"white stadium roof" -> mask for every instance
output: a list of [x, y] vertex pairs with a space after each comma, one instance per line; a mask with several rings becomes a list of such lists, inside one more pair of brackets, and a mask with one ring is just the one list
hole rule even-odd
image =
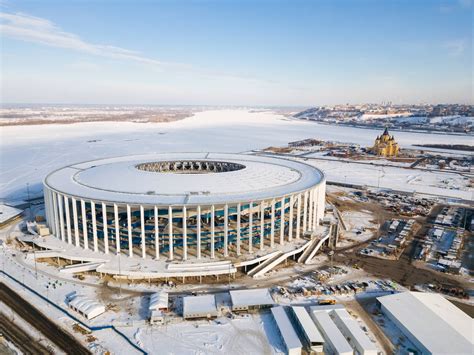
[[[45, 178], [45, 185], [54, 191], [75, 197], [94, 200], [133, 204], [170, 205], [220, 204], [230, 202], [245, 202], [283, 196], [309, 189], [325, 179], [323, 173], [314, 167], [298, 161], [249, 155], [217, 153], [161, 153], [118, 157], [97, 160], [75, 164], [54, 171]], [[243, 165], [243, 169], [218, 173], [211, 172], [189, 173], [144, 171], [137, 168], [139, 164], [172, 161], [226, 162]]]
[[415, 292], [405, 292], [376, 298], [396, 321], [414, 338], [429, 352], [435, 354], [471, 354], [474, 348], [473, 343], [473, 336], [474, 326], [473, 319], [439, 294]]

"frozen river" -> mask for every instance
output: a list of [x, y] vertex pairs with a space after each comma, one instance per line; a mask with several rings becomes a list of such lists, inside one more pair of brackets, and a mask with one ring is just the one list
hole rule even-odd
[[[315, 138], [357, 143], [363, 146], [370, 146], [381, 131], [341, 126], [322, 125], [317, 123], [292, 120], [270, 112], [264, 112], [240, 110], [204, 111], [184, 120], [168, 123], [99, 122], [62, 125], [46, 125], [1, 127], [0, 155], [0, 199], [26, 196], [26, 183], [30, 183], [30, 190], [36, 194], [41, 192], [41, 181], [47, 173], [66, 164], [103, 157], [154, 152], [190, 151], [242, 152], [274, 145], [284, 145], [291, 141], [307, 138]], [[443, 144], [472, 144], [472, 137], [408, 132], [394, 132], [395, 137], [402, 147], [408, 147], [414, 144], [432, 143]]]

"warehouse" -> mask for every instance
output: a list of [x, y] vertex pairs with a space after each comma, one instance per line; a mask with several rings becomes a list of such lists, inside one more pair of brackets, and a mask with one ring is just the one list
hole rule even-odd
[[337, 327], [329, 315], [328, 311], [324, 310], [317, 310], [317, 307], [312, 307], [312, 315], [317, 327], [320, 331], [324, 337], [325, 341], [325, 350], [324, 348], [325, 353], [332, 353], [340, 355], [353, 355], [353, 350], [351, 346]]
[[[63, 243], [92, 252], [111, 255], [122, 254], [132, 258], [171, 262], [179, 262], [250, 257], [256, 252], [269, 254], [283, 245], [298, 247], [307, 237], [306, 233], [315, 230], [324, 216], [325, 200], [325, 178], [323, 173], [315, 167], [297, 161], [259, 156], [216, 153], [168, 153], [126, 156], [102, 159], [70, 165], [52, 172], [44, 179], [44, 193], [47, 223], [53, 235]], [[223, 268], [213, 274], [236, 272], [229, 268]], [[199, 274], [200, 268], [195, 268], [195, 274]]]
[[473, 338], [472, 334], [473, 326], [472, 318], [455, 306], [441, 295], [433, 293], [411, 292], [404, 292], [377, 298], [381, 308], [382, 313], [389, 318], [420, 351], [425, 354], [472, 354], [473, 346]]
[[216, 305], [215, 296], [213, 295], [203, 295], [199, 296], [189, 296], [183, 297], [183, 319], [204, 318], [210, 318], [217, 317], [218, 313]]
[[331, 315], [335, 323], [349, 342], [357, 351], [361, 355], [378, 355], [378, 350], [375, 345], [362, 330], [358, 323], [354, 319], [347, 311], [346, 309], [336, 309], [331, 311]]
[[306, 345], [309, 351], [319, 352], [323, 352], [324, 346], [324, 339], [313, 321], [304, 307], [299, 307], [293, 306], [292, 309], [294, 322], [296, 325], [300, 335], [304, 338]]
[[288, 355], [297, 355], [301, 354], [302, 344], [286, 312], [284, 307], [279, 306], [271, 308], [272, 314], [279, 331], [279, 333], [285, 345], [286, 349]]
[[234, 290], [229, 291], [232, 305], [232, 311], [245, 311], [272, 307], [275, 303], [268, 290], [267, 288], [263, 289]]

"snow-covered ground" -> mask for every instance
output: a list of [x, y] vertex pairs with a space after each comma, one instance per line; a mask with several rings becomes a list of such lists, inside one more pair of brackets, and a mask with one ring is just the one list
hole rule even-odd
[[472, 183], [470, 179], [460, 174], [438, 171], [431, 171], [415, 170], [391, 166], [387, 167], [383, 167], [365, 164], [319, 160], [308, 160], [307, 163], [314, 165], [321, 169], [325, 172], [328, 181], [373, 187], [388, 188], [401, 191], [436, 195], [464, 199], [469, 200], [473, 200], [473, 190], [471, 186]]
[[[326, 125], [290, 119], [268, 111], [228, 110], [216, 110], [196, 113], [193, 117], [169, 123], [94, 122], [65, 125], [58, 124], [4, 127], [0, 128], [0, 199], [26, 197], [26, 183], [30, 184], [30, 191], [34, 194], [41, 193], [41, 181], [48, 172], [70, 163], [112, 156], [155, 152], [186, 151], [203, 151], [242, 152], [274, 145], [284, 145], [291, 141], [312, 137], [327, 140], [358, 143], [364, 146], [372, 146], [374, 138], [381, 132], [375, 130]], [[396, 132], [396, 138], [403, 148], [422, 143], [471, 144], [472, 137], [402, 132]], [[352, 167], [346, 163], [338, 164], [331, 162], [320, 167], [329, 171], [339, 164], [342, 171], [351, 169], [348, 180], [353, 178], [352, 168], [360, 171], [360, 165]], [[399, 184], [406, 184], [406, 177], [403, 177]], [[373, 171], [366, 172], [373, 177]], [[343, 176], [339, 170], [337, 176]]]
[[246, 315], [238, 316], [232, 320], [222, 317], [214, 321], [201, 320], [156, 327], [124, 328], [119, 329], [132, 339], [150, 354], [218, 354], [222, 353], [229, 354], [269, 354], [284, 353], [284, 347], [277, 333], [277, 329], [269, 312], [262, 314]]

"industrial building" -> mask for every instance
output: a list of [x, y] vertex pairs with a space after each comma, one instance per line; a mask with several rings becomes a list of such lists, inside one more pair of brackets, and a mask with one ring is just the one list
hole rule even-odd
[[458, 308], [439, 294], [433, 293], [411, 292], [404, 292], [377, 298], [383, 314], [393, 322], [400, 330], [418, 349], [422, 354], [472, 354], [474, 348], [473, 339], [473, 332], [474, 326], [472, 318]]
[[[164, 260], [170, 263], [166, 271], [169, 276], [184, 274], [178, 263], [193, 262], [193, 276], [235, 272], [228, 264], [210, 268], [206, 265], [208, 261], [251, 258], [256, 252], [270, 254], [283, 245], [299, 247], [308, 238], [306, 234], [316, 229], [324, 215], [325, 201], [325, 178], [323, 173], [315, 167], [297, 161], [249, 155], [210, 153], [166, 153], [116, 157], [69, 165], [51, 173], [44, 179], [44, 192], [47, 224], [54, 236], [71, 247], [105, 255], [118, 254], [155, 261]], [[206, 262], [199, 266], [201, 259]]]
[[317, 326], [317, 327], [324, 337], [325, 341], [324, 346], [324, 352], [327, 353], [341, 355], [353, 355], [353, 350], [351, 346], [346, 339], [342, 333], [331, 318], [328, 311], [326, 309], [322, 310], [318, 309], [318, 307], [311, 307], [312, 316]]
[[183, 319], [204, 318], [212, 318], [218, 316], [218, 309], [217, 311], [215, 296], [213, 295], [203, 295], [199, 296], [189, 296], [183, 297]]
[[301, 354], [302, 344], [286, 312], [284, 307], [278, 306], [271, 308], [272, 314], [278, 329], [280, 335], [283, 341], [288, 355], [297, 355]]
[[335, 323], [352, 346], [360, 355], [378, 355], [378, 350], [375, 345], [362, 330], [361, 328], [354, 318], [348, 313], [346, 309], [336, 309], [330, 312], [332, 314], [334, 323]]
[[260, 309], [265, 308], [272, 307], [275, 303], [268, 290], [269, 289], [257, 289], [237, 290], [233, 290], [229, 291], [231, 299], [232, 306], [231, 307], [232, 311], [244, 311]]
[[315, 352], [322, 353], [324, 348], [324, 339], [313, 321], [304, 307], [291, 306], [293, 314], [294, 323], [299, 333], [304, 340], [308, 352]]

